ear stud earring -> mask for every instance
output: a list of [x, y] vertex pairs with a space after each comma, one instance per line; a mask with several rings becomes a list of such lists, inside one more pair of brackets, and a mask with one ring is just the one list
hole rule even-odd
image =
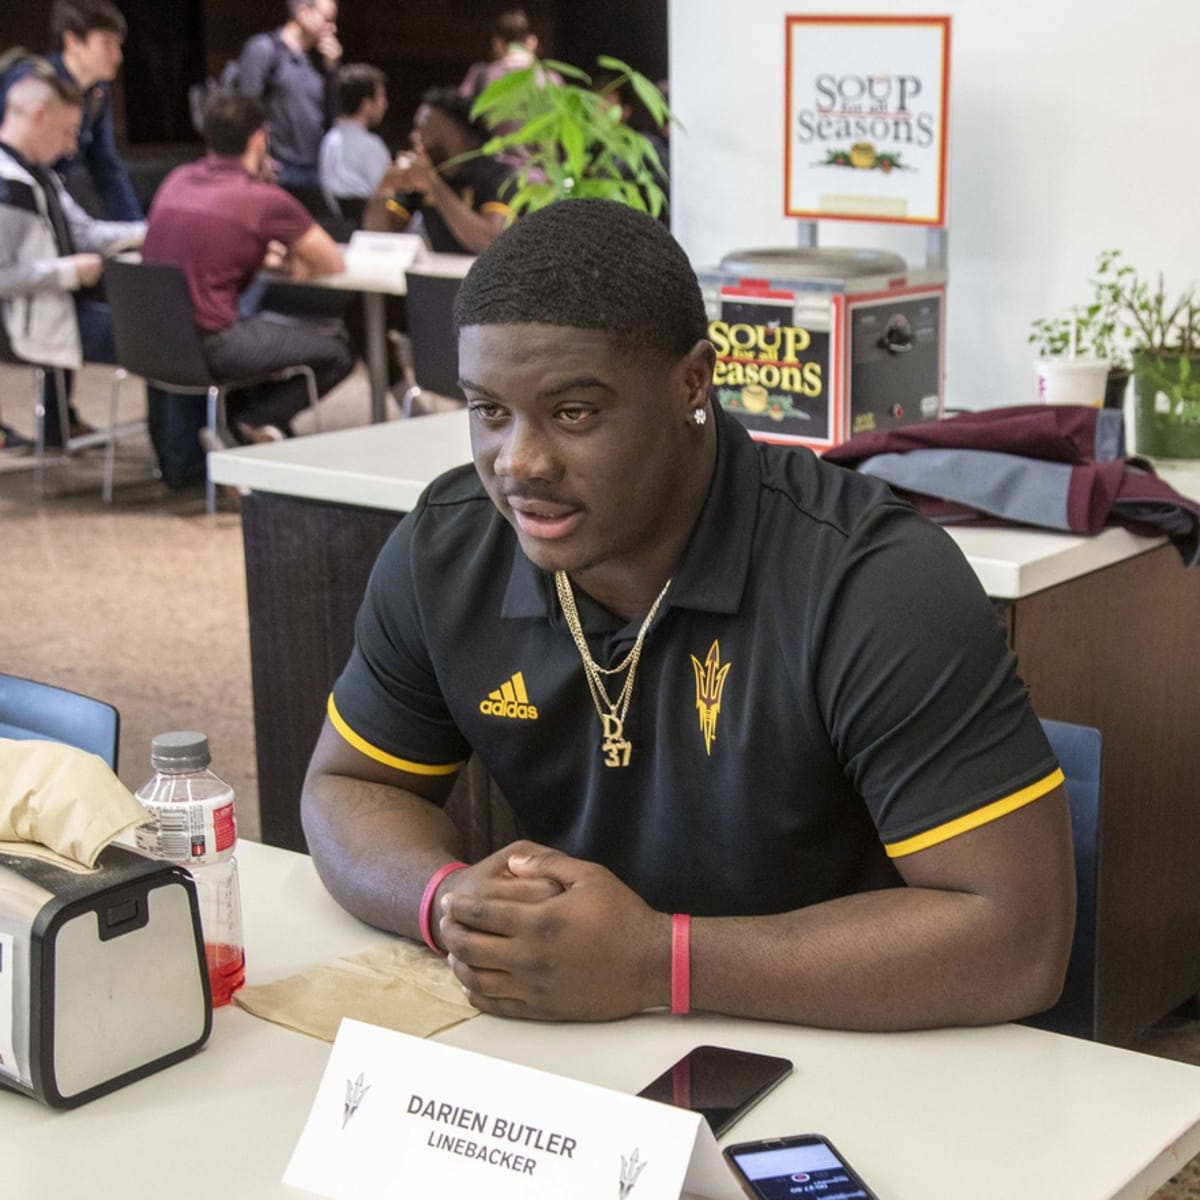
[[697, 426], [705, 426], [707, 419], [707, 411], [703, 408], [693, 410], [692, 415], [692, 419]]

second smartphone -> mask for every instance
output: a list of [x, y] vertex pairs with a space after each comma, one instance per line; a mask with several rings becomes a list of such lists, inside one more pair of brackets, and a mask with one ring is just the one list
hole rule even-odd
[[755, 1200], [787, 1200], [799, 1196], [819, 1197], [823, 1200], [877, 1200], [876, 1196], [859, 1177], [828, 1139], [815, 1133], [735, 1144], [725, 1148], [723, 1153], [747, 1195]]
[[698, 1112], [704, 1116], [716, 1137], [720, 1137], [744, 1113], [790, 1074], [794, 1066], [789, 1059], [712, 1045], [702, 1045], [695, 1048], [637, 1094], [642, 1097]]

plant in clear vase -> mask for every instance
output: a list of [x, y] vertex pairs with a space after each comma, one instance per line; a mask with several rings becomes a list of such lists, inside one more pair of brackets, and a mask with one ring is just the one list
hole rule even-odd
[[1135, 440], [1138, 453], [1167, 458], [1200, 458], [1200, 302], [1196, 299], [1195, 284], [1189, 284], [1182, 292], [1169, 297], [1161, 272], [1154, 284], [1140, 277], [1132, 267], [1122, 262], [1118, 251], [1108, 252], [1103, 279], [1132, 345], [1135, 398]]

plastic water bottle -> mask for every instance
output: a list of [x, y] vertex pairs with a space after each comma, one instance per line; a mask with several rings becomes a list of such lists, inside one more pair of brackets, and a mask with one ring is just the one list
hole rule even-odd
[[244, 983], [245, 968], [240, 899], [236, 858], [236, 821], [233, 789], [208, 768], [211, 760], [207, 735], [196, 732], [167, 732], [152, 738], [151, 763], [155, 773], [135, 794], [155, 820], [135, 830], [136, 844], [145, 854], [186, 867], [195, 880], [214, 1008], [228, 1003], [234, 991]]

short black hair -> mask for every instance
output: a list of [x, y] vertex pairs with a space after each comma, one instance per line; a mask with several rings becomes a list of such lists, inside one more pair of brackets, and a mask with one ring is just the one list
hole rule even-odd
[[267, 119], [266, 107], [259, 98], [245, 96], [233, 90], [222, 90], [213, 93], [205, 105], [203, 119], [203, 135], [207, 149], [214, 154], [238, 157], [244, 153], [252, 135], [265, 126]]
[[128, 31], [124, 15], [108, 0], [56, 0], [51, 11], [51, 35], [53, 43], [61, 50], [65, 34], [69, 33], [84, 41], [90, 32], [97, 31], [113, 33], [123, 39]]
[[475, 325], [539, 324], [601, 331], [641, 351], [650, 349], [679, 358], [707, 336], [707, 317], [700, 286], [685, 252], [660, 222], [640, 211], [606, 199], [571, 199], [557, 202], [517, 219], [475, 262], [462, 283], [454, 308], [457, 329]]
[[489, 138], [490, 134], [485, 125], [479, 120], [473, 120], [471, 116], [472, 98], [468, 96], [463, 96], [455, 86], [436, 86], [428, 89], [421, 95], [421, 105], [437, 110], [459, 125], [462, 129], [481, 144]]
[[363, 63], [350, 63], [340, 67], [336, 75], [339, 112], [343, 115], [353, 115], [357, 113], [363, 102], [374, 98], [377, 88], [387, 82], [385, 73], [377, 67]]

